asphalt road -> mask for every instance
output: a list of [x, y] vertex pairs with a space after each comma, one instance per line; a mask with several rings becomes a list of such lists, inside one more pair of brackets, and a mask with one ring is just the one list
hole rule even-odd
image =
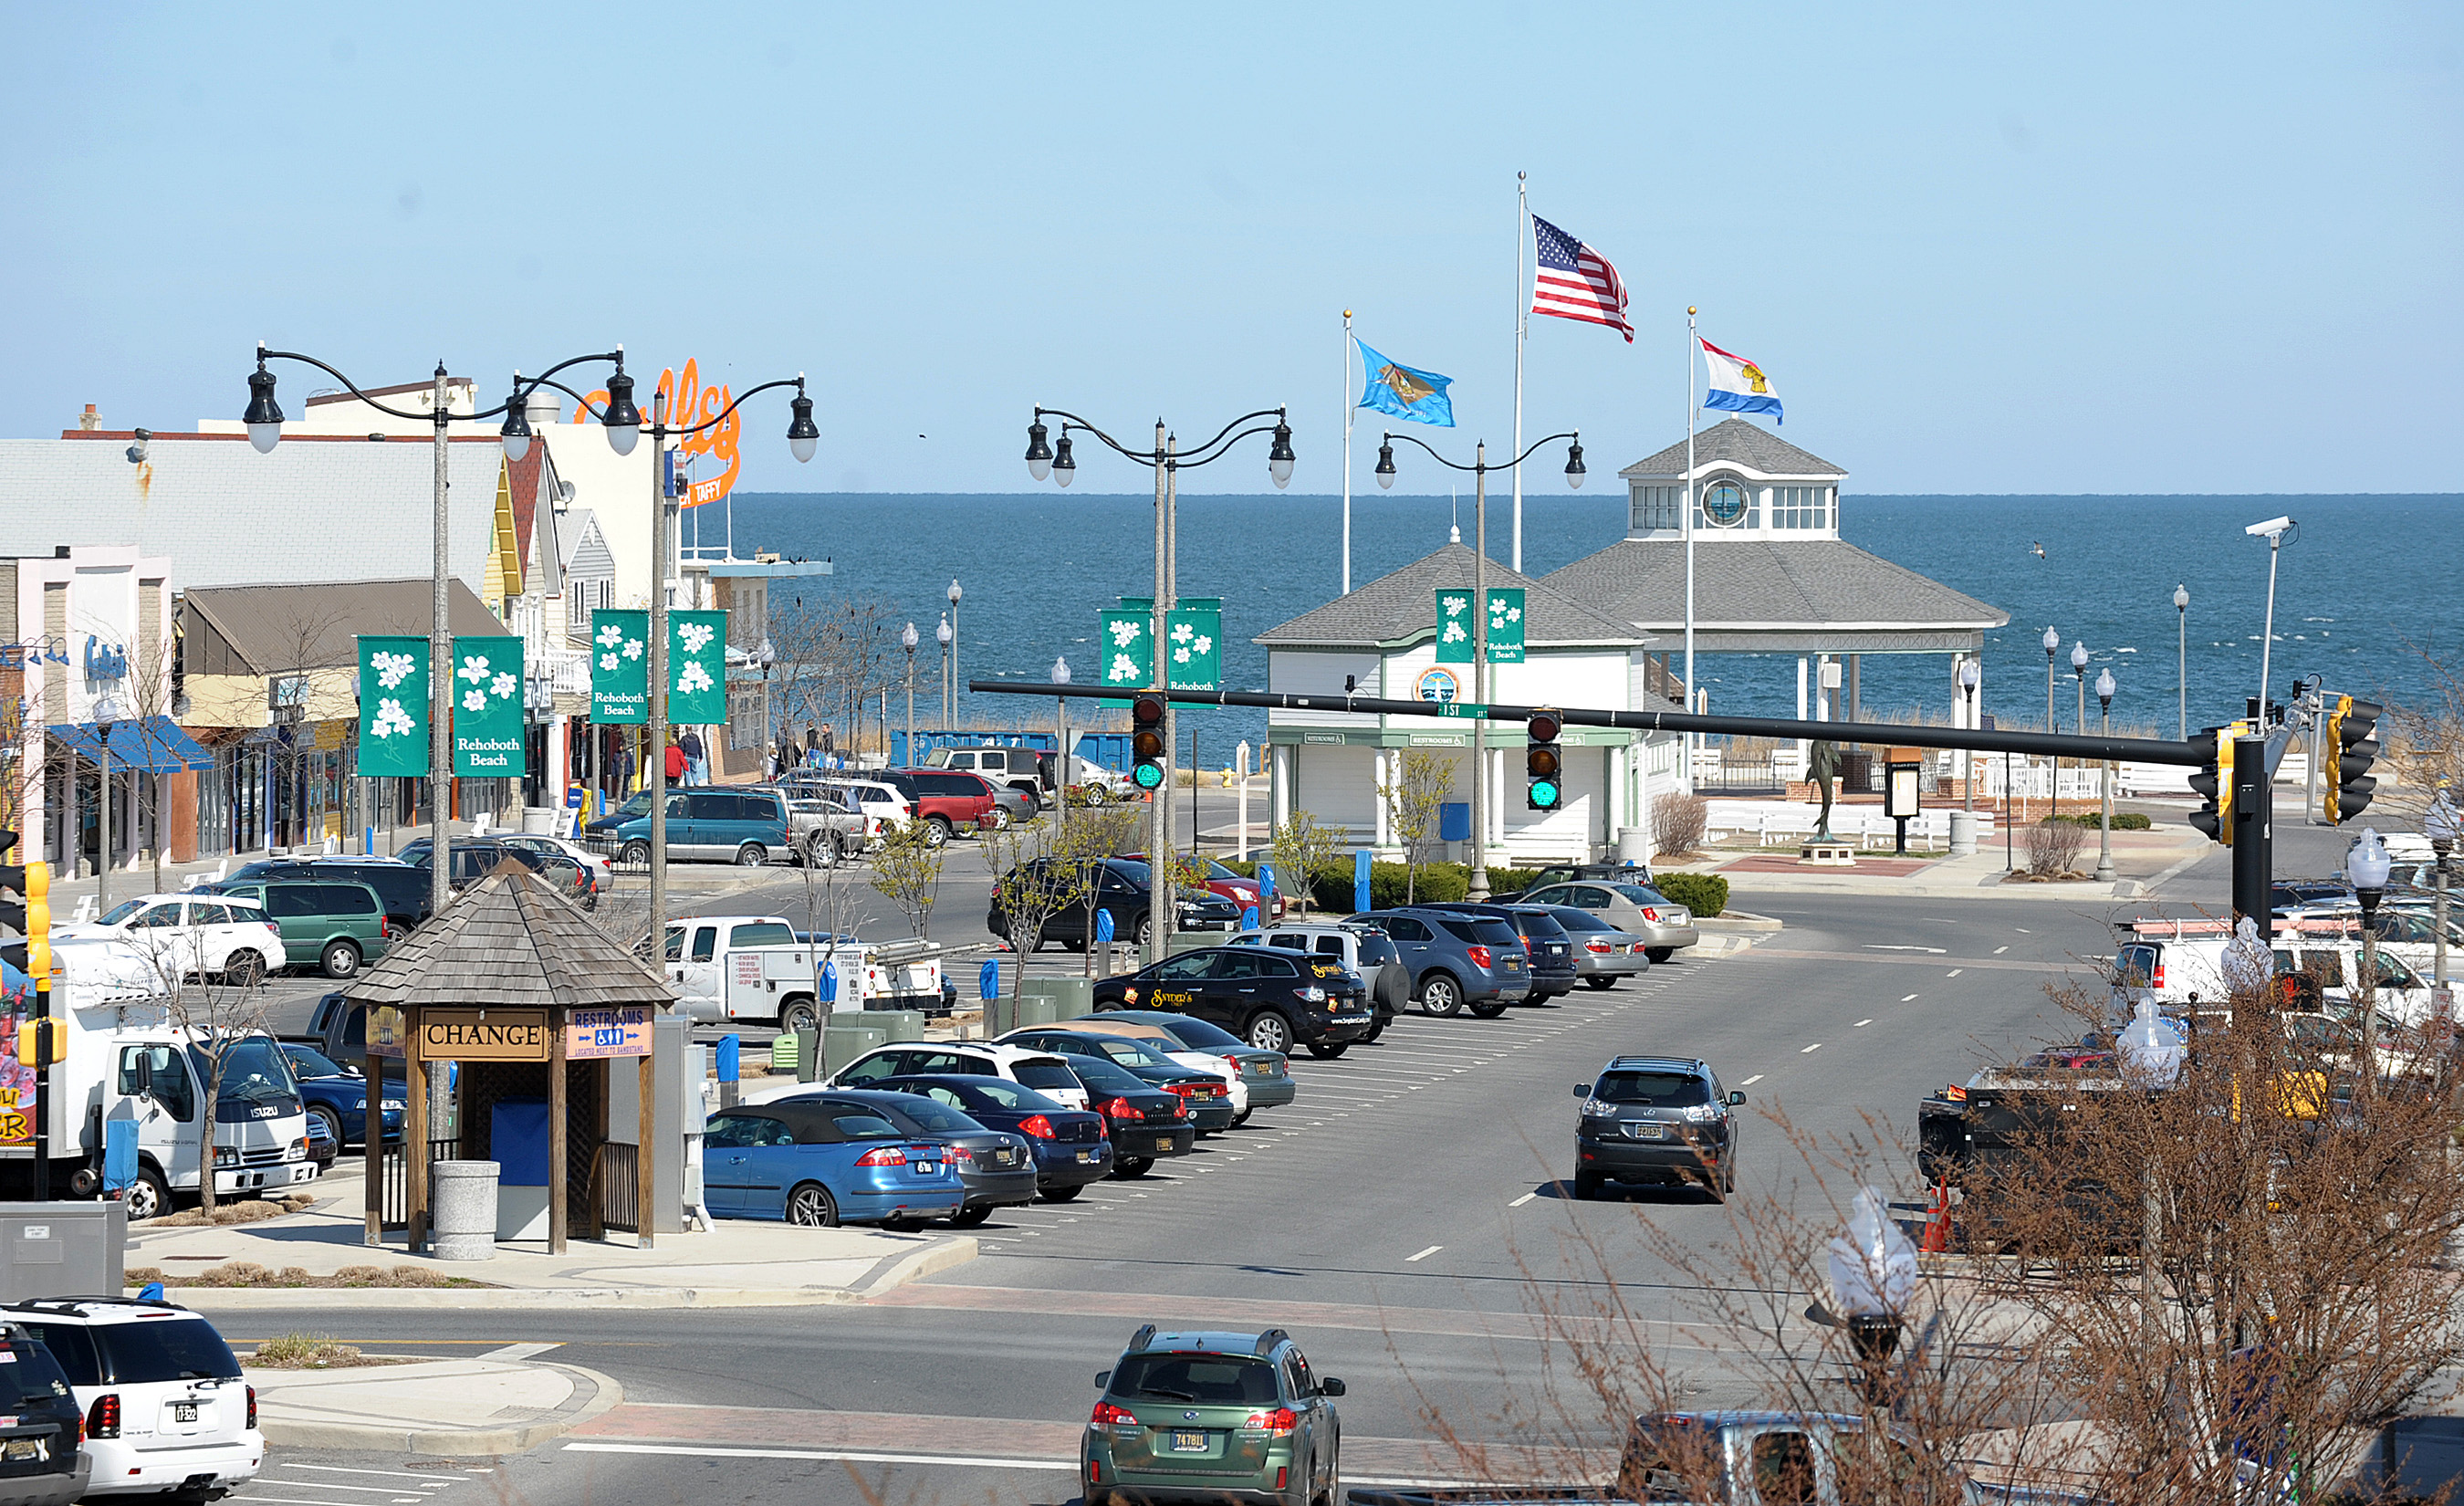
[[[1380, 1042], [1331, 1062], [1297, 1060], [1302, 1097], [1140, 1181], [1101, 1184], [1077, 1202], [1007, 1212], [980, 1228], [981, 1258], [865, 1307], [623, 1315], [268, 1313], [231, 1321], [237, 1340], [311, 1329], [381, 1350], [468, 1354], [517, 1340], [561, 1343], [551, 1356], [616, 1375], [628, 1402], [583, 1435], [424, 1494], [482, 1489], [538, 1503], [681, 1501], [717, 1487], [748, 1499], [1067, 1500], [1073, 1487], [1064, 1462], [1093, 1396], [1091, 1380], [1140, 1320], [1292, 1329], [1321, 1372], [1343, 1376], [1349, 1478], [1411, 1477], [1443, 1468], [1404, 1454], [1432, 1432], [1431, 1410], [1464, 1437], [1513, 1438], [1507, 1406], [1560, 1406], [1595, 1442], [1612, 1435], [1605, 1415], [1533, 1326], [1538, 1307], [1593, 1312], [1615, 1292], [1644, 1320], [1681, 1317], [1691, 1277], [1643, 1248], [1646, 1229], [1665, 1236], [1680, 1265], [1719, 1271], [1734, 1215], [1698, 1191], [1655, 1188], [1584, 1205], [1559, 1195], [1571, 1155], [1573, 1085], [1621, 1051], [1702, 1054], [1750, 1098], [1740, 1177], [1746, 1193], [1778, 1193], [1810, 1226], [1834, 1227], [1856, 1179], [1795, 1155], [1791, 1141], [1876, 1142], [1875, 1178], [1903, 1203], [1917, 1194], [1910, 1146], [1916, 1099], [1993, 1057], [2077, 1032], [2048, 993], [2111, 952], [2105, 923], [2136, 906], [2031, 899], [1938, 900], [1746, 894], [1738, 904], [1784, 919], [1788, 928], [1739, 959], [1674, 963], [1609, 992], [1588, 991], [1490, 1021], [1407, 1016]], [[1708, 1401], [1732, 1399], [1716, 1357], [1652, 1333]], [[374, 1500], [270, 1480], [246, 1495], [271, 1501]], [[789, 881], [735, 897], [729, 910], [763, 910]], [[272, 1474], [331, 1460], [279, 1450]], [[850, 1462], [883, 1493], [869, 1497], [844, 1473]]]

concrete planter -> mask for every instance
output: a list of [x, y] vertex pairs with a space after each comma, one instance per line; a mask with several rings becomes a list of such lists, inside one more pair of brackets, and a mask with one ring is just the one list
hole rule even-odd
[[431, 1253], [439, 1260], [474, 1261], [491, 1259], [495, 1256], [498, 1215], [499, 1163], [492, 1161], [441, 1161], [431, 1163], [432, 1200]]

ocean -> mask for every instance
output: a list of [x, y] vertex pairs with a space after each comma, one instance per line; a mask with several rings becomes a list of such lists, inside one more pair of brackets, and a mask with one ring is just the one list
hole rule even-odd
[[[2068, 665], [2073, 641], [2089, 646], [2090, 719], [2097, 672], [2113, 669], [2116, 726], [2172, 737], [2176, 715], [2175, 585], [2188, 586], [2189, 724], [2192, 729], [2236, 717], [2257, 686], [2270, 549], [2243, 527], [2283, 514], [2299, 521], [2279, 557], [2272, 690], [2280, 699], [2293, 676], [2320, 673], [2329, 691], [2399, 703], [2426, 694], [2428, 653], [2453, 665], [2464, 620], [2464, 496], [1842, 497], [1842, 536], [1861, 547], [2012, 613], [1985, 644], [1983, 709], [2038, 725], [2044, 711], [2044, 628], [2063, 635], [2056, 707], [2067, 731], [2077, 703]], [[735, 546], [833, 560], [836, 572], [804, 599], [877, 598], [918, 626], [918, 723], [938, 704], [934, 632], [954, 577], [963, 589], [957, 648], [961, 676], [1045, 681], [1055, 655], [1067, 656], [1081, 683], [1092, 675], [1098, 610], [1153, 587], [1152, 497], [1043, 491], [1011, 495], [758, 494], [734, 498]], [[1179, 503], [1179, 594], [1224, 599], [1226, 688], [1265, 688], [1265, 653], [1249, 639], [1336, 596], [1339, 587], [1340, 498], [1274, 494], [1184, 497]], [[1472, 541], [1471, 499], [1375, 494], [1353, 497], [1353, 583], [1362, 585], [1444, 543], [1452, 518]], [[1526, 497], [1526, 573], [1540, 576], [1624, 536], [1626, 498], [1611, 477], [1603, 495], [1543, 491]], [[1794, 656], [1702, 655], [1696, 673], [1714, 712], [1793, 717], [1796, 707]], [[1861, 698], [1868, 716], [1948, 710], [1951, 693], [1945, 656], [1865, 656]], [[1230, 709], [1184, 714], [1208, 766], [1225, 763], [1236, 740], [1263, 741], [1264, 712]], [[1048, 703], [979, 695], [963, 698], [962, 721], [1045, 723]], [[1490, 499], [1491, 557], [1508, 558], [1511, 501]], [[718, 541], [721, 518], [699, 519], [705, 542]], [[892, 725], [904, 720], [903, 694], [892, 692]]]

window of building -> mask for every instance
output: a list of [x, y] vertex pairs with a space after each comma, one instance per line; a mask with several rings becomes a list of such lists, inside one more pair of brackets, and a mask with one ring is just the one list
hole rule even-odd
[[1734, 476], [1715, 476], [1705, 479], [1697, 491], [1695, 525], [1698, 529], [1760, 529], [1765, 489]]
[[1683, 488], [1674, 486], [1645, 486], [1635, 489], [1632, 507], [1634, 531], [1682, 528], [1682, 510], [1683, 503]]
[[1831, 526], [1830, 505], [1831, 489], [1827, 487], [1802, 487], [1781, 486], [1773, 489], [1773, 526], [1779, 530], [1825, 529]]

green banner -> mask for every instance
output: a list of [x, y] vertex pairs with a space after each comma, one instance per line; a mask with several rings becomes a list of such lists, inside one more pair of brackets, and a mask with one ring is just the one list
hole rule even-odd
[[1177, 608], [1167, 615], [1167, 644], [1168, 688], [1183, 690], [1216, 690], [1221, 688], [1221, 600], [1211, 604], [1196, 603]]
[[1488, 662], [1492, 664], [1522, 663], [1525, 658], [1525, 613], [1526, 592], [1524, 588], [1490, 588], [1486, 590], [1488, 618], [1486, 630], [1486, 650]]
[[649, 611], [645, 609], [595, 609], [592, 617], [591, 721], [603, 724], [645, 724], [648, 720], [649, 655], [647, 652]]
[[667, 717], [671, 726], [723, 724], [729, 720], [725, 684], [727, 614], [724, 610], [671, 610], [669, 614], [670, 698]]
[[523, 639], [508, 635], [456, 636], [452, 641], [454, 772], [457, 777], [487, 778], [517, 777], [526, 772]]
[[359, 698], [361, 714], [357, 774], [364, 777], [418, 777], [430, 772], [430, 641], [425, 636], [362, 636], [358, 638], [360, 660]]
[[[1122, 609], [1102, 611], [1098, 643], [1102, 683], [1108, 688], [1141, 689], [1152, 686], [1151, 607], [1140, 610], [1125, 600]], [[1098, 705], [1115, 709], [1130, 706], [1129, 699], [1105, 699]]]
[[1436, 591], [1437, 630], [1435, 662], [1441, 664], [1469, 664], [1474, 662], [1472, 606], [1472, 590], [1441, 588]]

